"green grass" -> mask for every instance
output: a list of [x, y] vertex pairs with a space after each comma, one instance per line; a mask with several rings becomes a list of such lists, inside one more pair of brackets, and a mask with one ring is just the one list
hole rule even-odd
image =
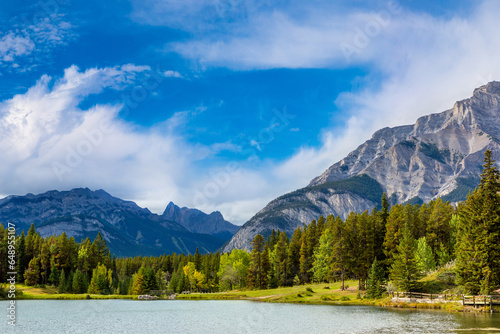
[[[203, 294], [196, 293], [183, 295], [178, 295], [176, 299], [208, 299], [212, 300], [231, 299], [242, 299], [266, 302], [308, 303], [309, 304], [335, 304], [339, 303], [362, 304], [367, 304], [364, 300], [357, 299], [357, 289], [351, 288], [344, 291], [340, 290], [340, 282], [330, 283], [312, 284], [289, 287], [281, 287], [273, 289], [261, 290], [245, 290], [241, 291], [235, 290], [226, 292]], [[346, 281], [345, 284], [353, 287], [357, 286], [357, 281]]]
[[[137, 299], [137, 296], [129, 295], [110, 295], [88, 294], [73, 294], [65, 293], [61, 294], [57, 292], [57, 288], [49, 286], [43, 287], [37, 287], [29, 286], [21, 284], [16, 284], [17, 299], [45, 299], [68, 300], [93, 299]], [[23, 292], [20, 295], [19, 292]]]

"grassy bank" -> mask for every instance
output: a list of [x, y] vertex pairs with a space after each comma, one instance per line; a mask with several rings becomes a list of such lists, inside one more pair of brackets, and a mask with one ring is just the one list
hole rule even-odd
[[[357, 289], [357, 281], [345, 281], [346, 288], [344, 291], [340, 290], [341, 282], [302, 285], [290, 287], [282, 287], [265, 290], [237, 290], [214, 293], [197, 293], [176, 295], [178, 300], [246, 300], [276, 303], [290, 303], [336, 305], [370, 305], [382, 307], [419, 309], [437, 309], [458, 312], [488, 312], [487, 308], [479, 308], [465, 307], [458, 303], [417, 303], [395, 302], [389, 297], [375, 300], [363, 298]], [[106, 299], [137, 299], [137, 296], [129, 295], [105, 295], [83, 294], [59, 294], [55, 287], [33, 287], [17, 284], [17, 291], [23, 292], [18, 295], [19, 299], [50, 299], [61, 300]], [[422, 279], [435, 288], [441, 279], [439, 272]], [[495, 311], [500, 312], [499, 308], [495, 306]]]
[[333, 283], [329, 283], [302, 285], [290, 287], [282, 287], [274, 289], [262, 290], [253, 290], [239, 291], [235, 290], [227, 292], [204, 294], [195, 293], [177, 296], [177, 299], [207, 299], [211, 300], [228, 299], [241, 299], [268, 302], [306, 303], [309, 304], [333, 304], [340, 303], [363, 304], [372, 304], [375, 302], [358, 298], [358, 293], [356, 287], [358, 281], [346, 281], [346, 286], [350, 286], [345, 291], [340, 290], [340, 282]]
[[29, 299], [35, 299], [72, 300], [97, 299], [137, 299], [137, 296], [129, 295], [110, 295], [88, 294], [62, 294], [58, 293], [57, 288], [48, 286], [44, 287], [38, 287], [28, 286], [21, 284], [16, 284], [16, 299], [20, 300]]

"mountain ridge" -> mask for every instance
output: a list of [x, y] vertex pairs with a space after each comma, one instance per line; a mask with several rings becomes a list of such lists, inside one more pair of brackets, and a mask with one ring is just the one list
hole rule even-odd
[[454, 202], [465, 199], [468, 190], [472, 190], [482, 169], [483, 153], [485, 149], [491, 149], [497, 161], [500, 154], [500, 82], [491, 82], [474, 90], [472, 97], [457, 101], [451, 109], [418, 118], [415, 124], [383, 128], [375, 132], [370, 139], [360, 145], [344, 158], [330, 166], [324, 173], [313, 179], [307, 186], [287, 195], [294, 194], [298, 191], [302, 194], [284, 202], [283, 195], [272, 201], [247, 222], [242, 227], [222, 249], [227, 252], [235, 248], [249, 248], [254, 235], [259, 233], [266, 236], [274, 229], [284, 230], [290, 235], [296, 227], [308, 223], [322, 215], [334, 214], [345, 218], [350, 211], [360, 212], [374, 208], [378, 203], [371, 198], [358, 192], [346, 190], [341, 194], [337, 188], [320, 191], [316, 187], [343, 180], [350, 180], [355, 176], [366, 175], [374, 187], [380, 186], [393, 203], [418, 202], [428, 202], [439, 197], [450, 199]]
[[[82, 238], [88, 237], [93, 238], [100, 232], [108, 243], [111, 251], [118, 256], [151, 255], [159, 255], [165, 253], [194, 253], [197, 247], [204, 253], [212, 252], [219, 248], [232, 234], [221, 234], [223, 226], [213, 233], [208, 226], [203, 232], [193, 231], [174, 221], [153, 213], [149, 209], [139, 207], [135, 202], [123, 200], [113, 196], [101, 189], [94, 191], [87, 188], [77, 188], [67, 191], [52, 190], [36, 195], [30, 193], [24, 196], [11, 195], [0, 200], [0, 221], [4, 223], [9, 222], [15, 222], [18, 232], [23, 231], [27, 232], [32, 222], [42, 236], [57, 235], [65, 232], [69, 237]], [[209, 216], [198, 210], [199, 214]]]

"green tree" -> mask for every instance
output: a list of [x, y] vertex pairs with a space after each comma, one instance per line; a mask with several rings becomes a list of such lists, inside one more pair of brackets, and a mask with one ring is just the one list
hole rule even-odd
[[294, 232], [290, 241], [288, 251], [288, 259], [287, 263], [289, 267], [288, 270], [290, 277], [294, 277], [300, 273], [300, 255], [301, 243], [302, 231], [299, 225]]
[[220, 258], [220, 262], [219, 269], [217, 275], [219, 278], [219, 283], [222, 290], [232, 290], [236, 285], [239, 289], [245, 286], [245, 277], [247, 273], [250, 263], [250, 258], [248, 252], [244, 250], [237, 249], [233, 249], [230, 254], [223, 254]]
[[40, 267], [39, 262], [40, 262], [38, 257], [34, 257], [29, 263], [28, 268], [24, 273], [24, 277], [26, 285], [32, 286], [37, 284], [38, 282], [39, 277], [40, 273]]
[[384, 269], [381, 263], [375, 258], [369, 272], [367, 283], [367, 290], [366, 294], [368, 298], [380, 298], [385, 291], [384, 287], [385, 283], [385, 274]]
[[423, 272], [428, 272], [436, 269], [436, 262], [431, 248], [426, 241], [426, 237], [421, 237], [423, 238], [418, 239], [417, 244], [416, 260], [420, 271]]
[[66, 289], [67, 284], [65, 272], [64, 270], [61, 270], [60, 278], [59, 279], [58, 292], [61, 293], [65, 293], [67, 292]]
[[307, 227], [304, 227], [304, 232], [302, 233], [300, 253], [299, 263], [300, 269], [300, 276], [302, 284], [305, 284], [309, 282], [310, 260], [308, 250], [309, 248], [307, 242], [308, 238], [307, 237]]
[[274, 263], [272, 264], [278, 285], [283, 286], [289, 285], [292, 283], [292, 279], [290, 276], [288, 271], [289, 267], [287, 262], [288, 260], [288, 238], [285, 232], [278, 232], [278, 240], [274, 247], [273, 254]]
[[88, 293], [95, 294], [108, 294], [111, 292], [110, 290], [112, 278], [112, 271], [107, 269], [105, 265], [99, 263], [97, 267], [93, 271], [92, 277], [88, 289]]
[[82, 294], [88, 291], [88, 278], [86, 274], [81, 272], [78, 268], [73, 275], [72, 286], [73, 293]]
[[458, 225], [456, 253], [457, 260], [456, 269], [459, 284], [467, 291], [474, 294], [489, 294], [500, 286], [500, 174], [495, 164], [490, 150], [486, 150], [480, 185], [468, 196], [464, 205], [460, 205], [458, 209]]
[[348, 261], [348, 257], [346, 243], [346, 235], [344, 227], [344, 223], [340, 217], [336, 217], [333, 222], [332, 235], [333, 239], [332, 252], [332, 260], [331, 260], [333, 272], [337, 274], [340, 278], [341, 282], [341, 290], [343, 291], [345, 288], [344, 282], [346, 274], [346, 268]]
[[254, 238], [252, 242], [252, 251], [250, 255], [250, 264], [247, 275], [247, 284], [249, 288], [265, 289], [267, 286], [268, 275], [269, 269], [269, 260], [267, 252], [267, 249], [264, 249], [264, 239], [262, 235], [258, 234]]
[[390, 278], [397, 288], [403, 291], [413, 291], [417, 286], [418, 280], [421, 276], [420, 270], [419, 270], [415, 255], [416, 251], [416, 243], [409, 228], [406, 224], [402, 230], [402, 238], [396, 249], [396, 254], [394, 254], [394, 260], [390, 270]]
[[312, 268], [313, 275], [315, 282], [321, 282], [328, 281], [330, 277], [331, 271], [331, 255], [333, 251], [333, 237], [331, 231], [328, 229], [326, 229], [321, 236], [319, 240], [319, 244], [318, 248], [314, 254], [314, 260]]

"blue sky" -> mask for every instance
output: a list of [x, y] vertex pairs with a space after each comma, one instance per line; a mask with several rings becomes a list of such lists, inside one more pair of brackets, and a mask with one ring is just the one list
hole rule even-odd
[[65, 190], [77, 187], [102, 188], [118, 197], [133, 200], [155, 212], [161, 212], [170, 200], [181, 206], [196, 207], [208, 212], [218, 209], [230, 221], [241, 225], [273, 198], [303, 186], [367, 139], [379, 128], [413, 123], [419, 116], [452, 108], [454, 101], [470, 96], [473, 89], [500, 76], [500, 37], [496, 32], [500, 5], [494, 1], [335, 1], [165, 0], [129, 0], [99, 1], [44, 0], [0, 3], [0, 145], [4, 160], [0, 170], [0, 195], [38, 193], [52, 189]]

